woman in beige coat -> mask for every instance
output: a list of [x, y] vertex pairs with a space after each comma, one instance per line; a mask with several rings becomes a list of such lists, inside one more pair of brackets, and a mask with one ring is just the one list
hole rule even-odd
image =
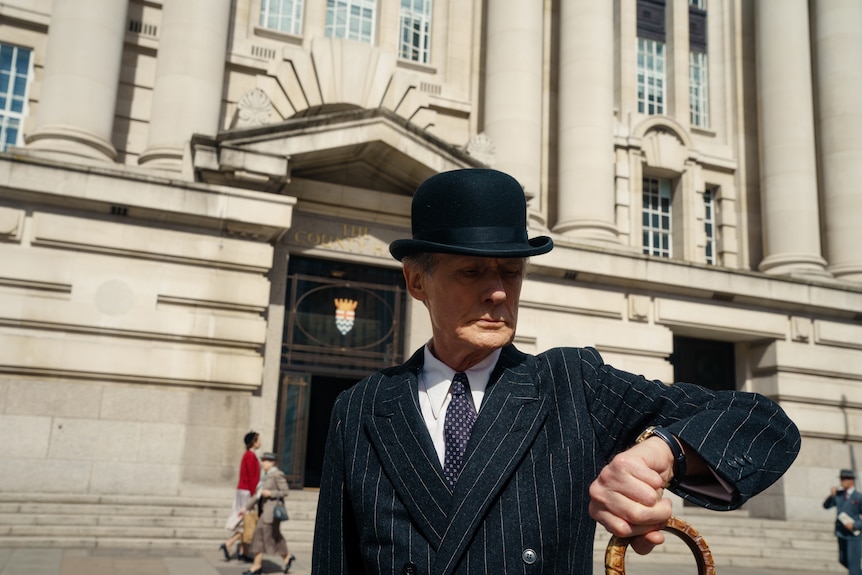
[[244, 572], [243, 575], [258, 575], [262, 573], [262, 563], [264, 554], [279, 555], [285, 560], [284, 573], [288, 572], [295, 558], [288, 553], [287, 543], [280, 531], [280, 522], [273, 519], [273, 511], [276, 505], [289, 495], [289, 488], [284, 473], [275, 465], [276, 459], [275, 454], [267, 452], [261, 456], [261, 466], [263, 473], [263, 480], [258, 496], [247, 505], [247, 510], [251, 510], [257, 504], [259, 517], [250, 546], [250, 553], [255, 557], [250, 570]]

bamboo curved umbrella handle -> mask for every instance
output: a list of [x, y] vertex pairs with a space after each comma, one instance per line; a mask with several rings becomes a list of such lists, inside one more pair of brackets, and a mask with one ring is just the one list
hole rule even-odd
[[[663, 530], [672, 533], [684, 541], [694, 554], [698, 567], [698, 575], [715, 575], [714, 563], [711, 552], [705, 540], [695, 528], [679, 518], [671, 517], [667, 522]], [[625, 575], [625, 553], [631, 539], [613, 536], [608, 543], [605, 556], [605, 575]]]

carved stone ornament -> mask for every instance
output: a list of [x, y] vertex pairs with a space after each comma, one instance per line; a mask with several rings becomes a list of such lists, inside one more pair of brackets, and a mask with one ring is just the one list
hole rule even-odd
[[473, 137], [466, 146], [466, 152], [471, 156], [489, 166], [493, 166], [495, 162], [495, 147], [492, 141], [488, 135], [483, 132]]
[[259, 88], [255, 88], [244, 93], [239, 100], [237, 105], [238, 113], [237, 127], [244, 127], [259, 126], [268, 123], [270, 117], [273, 109], [270, 100], [264, 91]]

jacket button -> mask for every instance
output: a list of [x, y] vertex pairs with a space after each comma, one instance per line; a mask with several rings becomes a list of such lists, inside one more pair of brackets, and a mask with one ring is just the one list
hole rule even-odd
[[537, 560], [538, 556], [535, 550], [528, 548], [523, 551], [522, 556], [523, 561], [527, 564], [530, 565], [534, 564]]
[[404, 564], [402, 568], [401, 575], [417, 575], [417, 564], [410, 562]]

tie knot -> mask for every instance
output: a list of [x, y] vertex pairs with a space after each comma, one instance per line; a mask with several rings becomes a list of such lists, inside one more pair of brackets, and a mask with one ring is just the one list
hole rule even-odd
[[466, 391], [468, 380], [466, 374], [462, 372], [457, 372], [454, 376], [452, 381], [451, 388], [451, 393], [456, 396], [463, 395]]

